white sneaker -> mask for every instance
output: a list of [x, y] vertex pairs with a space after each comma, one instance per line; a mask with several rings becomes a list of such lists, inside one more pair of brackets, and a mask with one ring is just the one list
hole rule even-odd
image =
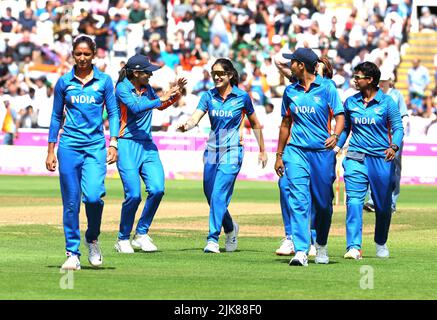
[[312, 246], [311, 244], [310, 249], [308, 253], [308, 257], [315, 257], [317, 252], [316, 248], [313, 244]]
[[70, 253], [67, 253], [67, 259], [61, 267], [61, 269], [66, 270], [79, 270], [81, 269], [79, 257]]
[[389, 252], [388, 248], [386, 244], [382, 245], [380, 245], [376, 244], [376, 256], [379, 258], [389, 258]]
[[219, 246], [219, 244], [213, 241], [208, 241], [206, 247], [205, 245], [204, 252], [207, 253], [220, 253]]
[[323, 246], [316, 243], [315, 245], [316, 251], [315, 263], [320, 264], [328, 264], [329, 262], [328, 250], [328, 246], [326, 245]]
[[353, 259], [358, 260], [362, 259], [362, 254], [361, 250], [359, 250], [355, 248], [352, 248], [348, 250], [344, 256], [345, 259]]
[[297, 266], [308, 266], [308, 259], [306, 253], [301, 251], [298, 251], [292, 259], [290, 260], [289, 265], [292, 266], [292, 265]]
[[234, 222], [233, 224], [234, 228], [232, 232], [226, 233], [225, 250], [227, 252], [232, 252], [236, 250], [237, 249], [239, 228], [238, 224]]
[[94, 242], [89, 243], [85, 241], [86, 246], [88, 247], [89, 253], [88, 260], [90, 264], [94, 267], [99, 267], [103, 264], [103, 259], [101, 251], [99, 244], [97, 240], [93, 241]]
[[282, 241], [280, 247], [274, 252], [278, 255], [283, 256], [291, 255], [295, 253], [294, 249], [294, 245], [292, 240], [285, 238]]
[[153, 241], [148, 234], [142, 235], [140, 235], [136, 234], [131, 244], [133, 248], [140, 249], [146, 252], [154, 252], [158, 250], [156, 246], [152, 243]]
[[129, 240], [117, 240], [115, 247], [116, 251], [120, 253], [130, 254], [134, 253], [134, 250], [131, 245]]

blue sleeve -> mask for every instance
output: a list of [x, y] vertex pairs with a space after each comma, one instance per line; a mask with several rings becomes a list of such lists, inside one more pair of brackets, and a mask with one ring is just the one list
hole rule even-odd
[[336, 87], [334, 85], [332, 81], [333, 80], [326, 80], [328, 84], [327, 86], [328, 98], [328, 102], [331, 109], [333, 110], [334, 116], [336, 116], [339, 114], [344, 113], [344, 110], [342, 102]]
[[349, 99], [347, 99], [344, 104], [344, 108], [345, 124], [344, 128], [341, 134], [340, 135], [338, 143], [337, 142], [338, 147], [342, 148], [344, 145], [350, 133], [351, 127], [350, 115], [348, 111], [348, 103]]
[[404, 133], [401, 116], [400, 112], [398, 107], [392, 98], [388, 96], [387, 98], [388, 100], [388, 120], [390, 124], [392, 131], [393, 131], [392, 142], [398, 146], [402, 145], [401, 144], [403, 139]]
[[154, 89], [149, 85], [148, 86], [148, 90], [149, 90], [151, 94], [154, 99], [159, 99], [159, 97], [156, 93]]
[[244, 109], [247, 116], [248, 114], [248, 116], [254, 113], [255, 112], [252, 101], [248, 93], [247, 95], [246, 93], [245, 98]]
[[110, 137], [118, 137], [119, 131], [120, 122], [118, 105], [117, 104], [114, 93], [114, 90], [111, 78], [108, 76], [106, 79], [104, 88], [105, 100], [106, 109], [108, 114], [109, 125]]
[[117, 100], [122, 102], [132, 113], [137, 114], [147, 110], [150, 110], [161, 106], [161, 101], [158, 99], [151, 100], [145, 96], [140, 96], [140, 97], [133, 95], [129, 88], [127, 88], [121, 81], [116, 87], [116, 96]]
[[290, 105], [291, 101], [287, 93], [287, 87], [284, 91], [283, 96], [281, 110], [281, 116], [284, 117], [288, 116], [289, 114], [288, 109]]
[[49, 131], [48, 142], [56, 143], [57, 141], [59, 130], [60, 130], [63, 117], [64, 107], [64, 91], [65, 87], [64, 82], [61, 77], [57, 82], [55, 86], [54, 93], [53, 107], [50, 126]]
[[203, 93], [199, 102], [197, 108], [198, 109], [206, 113], [208, 112], [208, 106], [210, 99], [209, 92], [207, 91]]

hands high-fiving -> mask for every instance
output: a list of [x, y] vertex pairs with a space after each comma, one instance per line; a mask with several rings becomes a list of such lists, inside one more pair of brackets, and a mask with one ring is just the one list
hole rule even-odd
[[179, 87], [180, 93], [182, 93], [182, 89], [187, 85], [187, 79], [183, 78], [181, 78], [177, 80], [177, 84], [175, 84]]

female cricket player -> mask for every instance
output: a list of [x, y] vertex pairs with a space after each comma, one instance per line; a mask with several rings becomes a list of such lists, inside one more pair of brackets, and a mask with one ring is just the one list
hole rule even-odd
[[[291, 208], [289, 207], [288, 196], [290, 191], [290, 187], [288, 183], [287, 178], [283, 176], [278, 180], [278, 184], [280, 192], [280, 202], [285, 234], [285, 238], [281, 242], [281, 246], [274, 252], [278, 255], [291, 255], [295, 253], [292, 237], [291, 224], [290, 220], [291, 214]], [[327, 79], [332, 79], [333, 73], [333, 68], [329, 58], [324, 56], [319, 58], [317, 68], [317, 73], [321, 76]], [[313, 203], [311, 213], [311, 225], [310, 229], [311, 237], [311, 245], [308, 253], [308, 257], [312, 257], [316, 255], [316, 250], [315, 246], [316, 240], [316, 232], [314, 227], [316, 214], [314, 205]], [[297, 81], [292, 75], [289, 65], [289, 60], [287, 63], [277, 60], [275, 63], [280, 73], [289, 79], [289, 81], [293, 83]]]
[[205, 195], [210, 206], [209, 227], [209, 233], [207, 239], [207, 244], [204, 249], [204, 253], [220, 253], [219, 246], [219, 237], [222, 226], [226, 235], [225, 251], [230, 252], [237, 250], [239, 226], [232, 219], [228, 209], [232, 195], [236, 178], [240, 170], [243, 159], [243, 144], [240, 129], [244, 116], [247, 115], [260, 149], [258, 157], [263, 169], [267, 162], [261, 126], [257, 118], [250, 98], [248, 93], [238, 88], [238, 73], [229, 59], [219, 58], [212, 66], [211, 76], [215, 84], [214, 88], [209, 90], [202, 95], [198, 107], [189, 120], [179, 126], [179, 130], [184, 132], [195, 127], [207, 112], [211, 123], [211, 131], [204, 154], [204, 163], [203, 186]]
[[344, 103], [345, 115], [345, 129], [339, 140], [339, 147], [343, 146], [348, 135], [352, 132], [347, 153], [343, 162], [345, 185], [347, 198], [346, 231], [347, 251], [343, 258], [350, 259], [361, 259], [362, 255], [361, 249], [362, 241], [362, 213], [366, 194], [369, 184], [375, 206], [375, 213], [376, 219], [374, 240], [376, 244], [376, 256], [380, 258], [389, 258], [389, 251], [386, 243], [388, 238], [391, 216], [392, 192], [394, 188], [394, 174], [395, 166], [393, 161], [401, 145], [404, 133], [399, 109], [393, 99], [378, 87], [381, 73], [377, 66], [369, 61], [355, 66], [354, 75], [355, 85], [360, 92], [348, 98]]
[[[316, 214], [314, 224], [317, 236], [315, 262], [325, 264], [329, 263], [327, 248], [327, 243], [333, 209], [332, 208], [333, 192], [332, 185], [335, 179], [335, 153], [332, 149], [336, 146], [338, 138], [344, 127], [344, 120], [343, 109], [339, 95], [332, 81], [315, 74], [318, 57], [310, 48], [300, 48], [291, 54], [283, 54], [284, 58], [291, 60], [290, 67], [292, 74], [297, 80], [285, 89], [282, 104], [282, 114], [283, 118], [280, 129], [275, 167], [275, 170], [279, 177], [285, 176], [289, 184], [288, 203], [291, 214], [290, 224], [296, 254], [290, 261], [290, 265], [307, 266], [308, 262], [307, 254], [310, 247], [310, 225], [312, 205]], [[335, 116], [336, 126], [331, 136], [330, 126], [332, 115]]]
[[[155, 108], [163, 110], [178, 100], [182, 89], [187, 84], [186, 79], [182, 78], [159, 98], [149, 83], [150, 76], [161, 67], [151, 64], [146, 56], [137, 54], [131, 57], [121, 71], [116, 86], [116, 98], [119, 105], [121, 116], [121, 123], [118, 142], [118, 149], [119, 157], [117, 165], [124, 188], [125, 199], [122, 205], [118, 239], [114, 248], [121, 253], [133, 253], [135, 248], [148, 252], [158, 251], [148, 233], [149, 229], [164, 193], [164, 172], [157, 148], [152, 139], [151, 130], [152, 113]], [[141, 216], [138, 222], [134, 239], [130, 243], [130, 236], [133, 226], [136, 212], [141, 201], [141, 186], [140, 177], [144, 182], [148, 196]]]
[[[57, 82], [55, 87], [53, 108], [48, 141], [48, 154], [46, 160], [46, 168], [50, 171], [55, 171], [58, 156], [60, 183], [63, 205], [63, 221], [66, 244], [67, 259], [61, 268], [71, 270], [80, 270], [80, 241], [79, 216], [81, 196], [85, 205], [88, 227], [85, 236], [85, 243], [89, 250], [88, 260], [93, 267], [100, 267], [103, 261], [102, 254], [98, 243], [104, 202], [102, 198], [105, 194], [104, 180], [106, 175], [106, 163], [111, 164], [117, 160], [117, 137], [119, 129], [119, 117], [111, 78], [106, 74], [101, 72], [91, 63], [96, 53], [96, 45], [93, 39], [86, 35], [79, 35], [73, 42], [73, 56], [75, 64], [72, 70], [61, 77]], [[104, 104], [108, 112], [110, 135], [110, 147], [106, 150], [102, 116]], [[54, 151], [61, 125], [63, 128], [56, 157]], [[62, 126], [64, 113], [65, 108], [65, 122]]]

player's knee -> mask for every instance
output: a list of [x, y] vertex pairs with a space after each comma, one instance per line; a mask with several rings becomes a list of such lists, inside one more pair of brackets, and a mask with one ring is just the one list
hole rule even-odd
[[215, 203], [219, 204], [226, 203], [226, 197], [225, 193], [221, 192], [213, 192], [211, 196], [211, 200], [210, 201], [211, 203]]
[[94, 195], [90, 196], [84, 197], [83, 202], [86, 204], [91, 204], [89, 205], [97, 204], [101, 204], [103, 201], [100, 196], [96, 195]]
[[149, 197], [162, 198], [164, 194], [164, 186], [153, 186], [148, 189]]
[[141, 194], [139, 192], [137, 193], [133, 193], [127, 194], [126, 198], [126, 202], [139, 204], [142, 200]]
[[73, 216], [79, 212], [80, 208], [80, 202], [72, 201], [68, 201], [68, 202], [65, 207], [65, 211], [68, 216]]

